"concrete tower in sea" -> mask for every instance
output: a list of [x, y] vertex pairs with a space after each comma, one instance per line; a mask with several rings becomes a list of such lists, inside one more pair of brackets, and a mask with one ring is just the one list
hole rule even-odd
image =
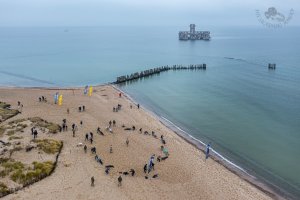
[[211, 36], [210, 38], [210, 32], [208, 31], [195, 31], [195, 29], [196, 25], [194, 24], [190, 24], [190, 31], [180, 31], [179, 34], [179, 40], [210, 40]]

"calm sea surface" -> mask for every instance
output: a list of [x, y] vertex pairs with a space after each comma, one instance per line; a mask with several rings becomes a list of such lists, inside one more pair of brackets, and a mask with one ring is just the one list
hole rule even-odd
[[[212, 33], [212, 41], [178, 41], [177, 31], [188, 29], [187, 27], [66, 27], [40, 28], [0, 28], [0, 85], [21, 86], [78, 86], [111, 82], [118, 76], [159, 66], [177, 64], [194, 64], [207, 63], [207, 71], [171, 71], [120, 86], [139, 102], [159, 115], [170, 120], [195, 137], [205, 142], [211, 142], [214, 149], [259, 178], [276, 185], [300, 198], [300, 58], [300, 28], [288, 27], [277, 29], [269, 29], [264, 27], [250, 28], [208, 28]], [[277, 64], [276, 71], [268, 71], [267, 66], [268, 62]]]

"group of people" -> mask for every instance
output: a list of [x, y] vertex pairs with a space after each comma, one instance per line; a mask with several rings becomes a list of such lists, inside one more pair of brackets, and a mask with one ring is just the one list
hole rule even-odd
[[83, 106], [79, 106], [78, 109], [79, 112], [84, 112], [86, 108], [85, 109], [85, 105], [81, 105]]
[[113, 112], [119, 112], [117, 111], [121, 110], [122, 105], [120, 104], [119, 104], [115, 107], [113, 107]]
[[93, 144], [93, 134], [91, 131], [90, 133], [86, 133], [85, 136], [85, 141], [90, 141], [91, 144]]
[[36, 131], [35, 127], [32, 127], [31, 130], [31, 134], [33, 135], [33, 139], [36, 139], [38, 134], [37, 129]]
[[47, 101], [46, 97], [42, 96], [40, 97], [39, 98], [39, 102], [47, 102]]

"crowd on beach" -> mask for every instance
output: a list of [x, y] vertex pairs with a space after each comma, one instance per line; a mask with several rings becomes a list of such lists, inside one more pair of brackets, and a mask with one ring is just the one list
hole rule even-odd
[[[118, 128], [122, 128], [125, 131], [131, 131], [137, 133], [141, 135], [153, 137], [159, 141], [158, 148], [160, 145], [160, 155], [152, 154], [149, 152], [151, 158], [145, 158], [145, 162], [140, 165], [143, 169], [145, 180], [150, 178], [154, 179], [159, 177], [159, 173], [155, 173], [155, 165], [168, 159], [170, 155], [167, 146], [166, 140], [163, 134], [158, 135], [155, 131], [151, 131], [145, 130], [141, 126], [138, 130], [135, 125], [128, 127], [123, 124]], [[109, 175], [112, 170], [114, 170], [115, 166], [110, 164], [109, 165], [109, 161], [104, 161], [99, 152], [97, 152], [96, 146], [93, 145], [94, 139], [94, 135], [92, 131], [85, 133], [85, 134], [82, 142], [77, 145], [79, 147], [83, 147], [84, 154], [87, 154], [89, 149], [94, 158], [95, 162], [99, 163], [99, 167], [103, 167], [105, 175]], [[108, 132], [104, 133], [99, 126], [96, 129], [96, 133], [100, 136], [104, 136], [107, 134], [115, 134], [113, 128], [117, 127], [117, 122], [113, 119], [108, 122], [108, 126], [104, 129]], [[133, 178], [136, 174], [136, 170], [132, 168], [127, 171], [120, 171], [117, 180], [119, 186], [121, 186], [123, 181], [124, 177], [131, 175]], [[68, 132], [68, 125], [67, 120], [65, 117], [62, 121], [59, 132]], [[75, 137], [79, 129], [76, 123], [72, 123], [71, 126], [72, 136]], [[121, 104], [117, 104], [117, 106], [113, 107], [113, 112], [119, 112], [123, 109]], [[31, 134], [33, 135], [33, 139], [36, 139], [38, 134], [38, 133], [34, 126], [31, 130]], [[86, 106], [81, 104], [78, 108], [79, 113], [86, 111]], [[38, 98], [39, 102], [47, 102], [46, 97], [42, 96]], [[126, 147], [130, 149], [130, 142], [128, 136], [125, 141]], [[95, 176], [91, 176], [91, 186], [95, 186]], [[206, 151], [206, 160], [209, 155], [210, 144], [208, 144]], [[54, 96], [54, 103], [57, 104], [58, 96], [58, 92]], [[113, 154], [113, 147], [114, 146], [110, 145], [108, 151], [111, 154]], [[23, 106], [18, 100], [18, 108], [22, 108]], [[84, 121], [80, 120], [80, 129], [83, 125], [83, 122]], [[136, 108], [140, 110], [140, 105], [136, 103]], [[134, 109], [131, 103], [130, 105], [130, 109]], [[119, 93], [119, 97], [122, 98], [122, 93]], [[70, 112], [69, 108], [67, 108], [68, 115]], [[86, 87], [83, 93], [86, 94]]]

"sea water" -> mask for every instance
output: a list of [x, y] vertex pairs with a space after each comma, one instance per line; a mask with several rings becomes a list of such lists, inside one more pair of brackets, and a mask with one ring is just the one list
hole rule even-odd
[[[141, 104], [161, 116], [171, 121], [196, 138], [206, 143], [211, 142], [213, 148], [251, 174], [270, 184], [274, 184], [296, 196], [300, 196], [300, 71], [300, 27], [285, 27], [278, 29], [273, 29], [262, 27], [209, 27], [212, 37], [211, 41], [179, 41], [177, 31], [189, 28], [188, 27], [44, 27], [34, 28], [30, 27], [0, 28], [0, 85], [21, 86], [83, 86], [87, 84], [99, 84], [115, 81], [118, 76], [164, 65], [181, 64], [185, 65], [207, 63], [207, 70], [181, 71], [170, 71], [119, 86]], [[277, 63], [277, 70], [268, 70], [267, 63]]]

